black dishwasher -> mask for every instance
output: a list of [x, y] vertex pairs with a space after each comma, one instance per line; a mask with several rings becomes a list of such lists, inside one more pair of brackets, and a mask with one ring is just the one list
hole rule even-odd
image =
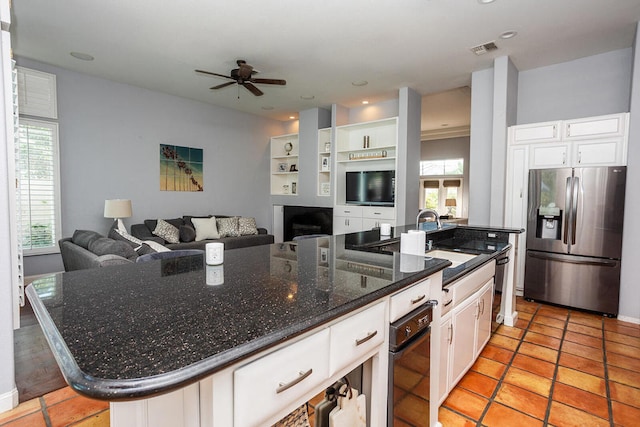
[[435, 301], [430, 301], [390, 325], [389, 376], [388, 405], [387, 426], [398, 425], [420, 427], [430, 426], [429, 404], [430, 396], [430, 350], [432, 311]]

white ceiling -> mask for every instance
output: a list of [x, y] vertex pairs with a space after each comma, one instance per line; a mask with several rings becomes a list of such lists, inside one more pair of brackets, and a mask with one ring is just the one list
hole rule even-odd
[[[507, 55], [521, 71], [632, 46], [636, 24], [640, 19], [640, 0], [498, 0], [487, 5], [475, 0], [244, 0], [240, 2], [213, 0], [162, 1], [154, 0], [62, 1], [40, 0], [15, 0], [13, 4], [12, 45], [16, 55], [104, 78], [280, 120], [287, 120], [301, 110], [338, 104], [348, 107], [358, 106], [366, 99], [373, 103], [397, 97], [399, 87], [411, 87], [422, 95], [439, 94], [426, 108], [435, 114], [422, 122], [425, 129], [468, 124], [470, 73], [491, 66], [495, 57]], [[194, 73], [199, 68], [227, 75], [238, 59], [244, 59], [261, 72], [256, 77], [286, 79], [287, 86], [258, 85], [265, 95], [258, 98], [237, 84], [214, 92], [208, 88], [228, 80]], [[470, 48], [494, 40], [500, 49], [480, 56], [471, 53]], [[446, 109], [446, 95], [462, 100], [462, 113], [457, 118], [452, 107]], [[69, 55], [71, 51], [86, 53], [96, 58], [90, 62], [77, 60]], [[518, 31], [516, 38], [504, 40], [498, 36], [506, 30]], [[366, 86], [353, 86], [352, 81], [368, 81]], [[300, 99], [308, 95], [314, 96], [313, 100]]]

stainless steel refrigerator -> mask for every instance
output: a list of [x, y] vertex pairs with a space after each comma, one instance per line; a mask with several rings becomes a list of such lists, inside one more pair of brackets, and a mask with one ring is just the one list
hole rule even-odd
[[626, 167], [593, 167], [531, 170], [529, 174], [529, 194], [527, 218], [527, 251], [525, 269], [524, 294], [525, 299], [542, 301], [599, 312], [611, 316], [617, 316], [619, 301], [620, 267], [626, 175]]

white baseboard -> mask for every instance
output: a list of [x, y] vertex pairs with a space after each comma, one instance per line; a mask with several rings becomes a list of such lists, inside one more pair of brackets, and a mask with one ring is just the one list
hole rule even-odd
[[640, 318], [636, 318], [627, 316], [622, 316], [620, 315], [616, 318], [619, 320], [627, 322], [636, 324], [640, 324]]
[[16, 387], [15, 387], [10, 391], [0, 395], [0, 413], [8, 411], [14, 408], [18, 405], [19, 401], [18, 391]]

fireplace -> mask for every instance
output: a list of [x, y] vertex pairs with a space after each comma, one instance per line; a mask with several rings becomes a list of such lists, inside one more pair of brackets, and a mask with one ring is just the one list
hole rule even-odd
[[290, 206], [284, 206], [284, 241], [291, 241], [294, 237], [302, 235], [319, 234], [323, 234], [332, 235], [332, 223], [333, 209], [324, 207]]

